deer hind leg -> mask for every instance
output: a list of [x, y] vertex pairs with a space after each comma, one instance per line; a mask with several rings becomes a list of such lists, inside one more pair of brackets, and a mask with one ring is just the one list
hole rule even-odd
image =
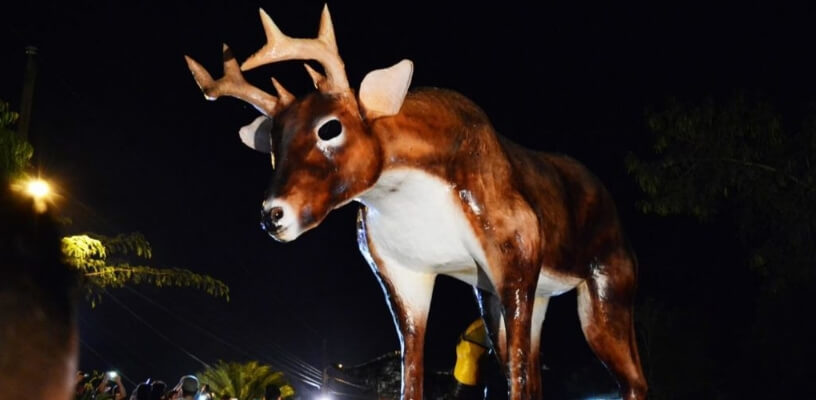
[[633, 300], [636, 283], [634, 258], [627, 252], [620, 250], [593, 264], [591, 276], [585, 281], [578, 285], [578, 308], [582, 329], [589, 345], [597, 356], [602, 360], [618, 381], [623, 398], [627, 400], [641, 400], [646, 398], [647, 385], [641, 367], [635, 339], [633, 320]]

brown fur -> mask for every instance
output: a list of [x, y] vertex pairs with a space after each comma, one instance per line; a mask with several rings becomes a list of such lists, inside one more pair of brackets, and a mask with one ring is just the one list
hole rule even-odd
[[[462, 201], [462, 208], [488, 259], [484, 271], [501, 302], [507, 330], [506, 354], [512, 400], [540, 398], [538, 355], [529, 353], [539, 345], [529, 343], [533, 299], [539, 273], [544, 270], [551, 276], [583, 280], [579, 286], [583, 327], [591, 347], [615, 374], [627, 399], [643, 399], [646, 387], [638, 359], [632, 327], [632, 301], [636, 276], [634, 258], [626, 245], [612, 199], [600, 182], [579, 163], [565, 156], [529, 151], [496, 134], [487, 117], [476, 105], [457, 93], [439, 89], [420, 89], [408, 94], [398, 115], [366, 121], [352, 98], [315, 93], [295, 103], [276, 117], [275, 149], [282, 166], [271, 189], [273, 194], [294, 204], [301, 212], [301, 222], [309, 228], [316, 226], [331, 210], [368, 190], [385, 170], [408, 167], [424, 171], [450, 183], [455, 188], [468, 190], [484, 211], [477, 215]], [[365, 236], [365, 217], [360, 218], [361, 242], [371, 252], [374, 271], [379, 272], [404, 344], [405, 399], [422, 398], [422, 356], [426, 316], [410, 316], [388, 275], [388, 268], [376, 255], [376, 245]], [[347, 143], [329, 160], [315, 147], [314, 122], [328, 114], [336, 114], [346, 129]]]
[[[318, 40], [290, 39], [281, 33], [261, 10], [269, 43], [243, 66], [255, 66], [291, 58], [319, 59], [332, 79], [326, 79], [307, 67], [320, 91], [296, 100], [275, 83], [282, 96], [277, 99], [248, 84], [242, 77], [236, 61], [225, 46], [225, 77], [214, 81], [202, 66], [188, 57], [187, 62], [199, 86], [211, 99], [226, 94], [246, 100], [274, 120], [271, 148], [280, 167], [269, 190], [263, 225], [275, 239], [284, 240], [282, 232], [292, 226], [299, 228], [288, 240], [318, 225], [330, 211], [359, 197], [375, 186], [384, 171], [411, 168], [432, 175], [460, 193], [468, 193], [469, 200], [457, 199], [484, 256], [477, 285], [498, 297], [497, 311], [504, 316], [504, 335], [494, 343], [507, 367], [511, 400], [540, 398], [539, 343], [531, 343], [531, 328], [537, 281], [542, 272], [550, 279], [578, 283], [580, 318], [589, 345], [614, 373], [627, 400], [645, 399], [646, 388], [636, 348], [633, 327], [632, 302], [636, 285], [636, 261], [626, 245], [612, 198], [599, 181], [581, 164], [565, 156], [530, 151], [498, 135], [482, 110], [462, 95], [442, 89], [418, 89], [401, 98], [410, 81], [411, 62], [378, 74], [389, 77], [366, 87], [361, 99], [350, 89], [337, 50], [328, 9], [324, 8]], [[404, 271], [397, 266], [386, 266], [366, 228], [366, 208], [362, 207], [358, 227], [358, 244], [382, 283], [400, 333], [404, 356], [403, 397], [413, 400], [421, 399], [425, 327], [431, 294], [433, 272]], [[330, 146], [318, 141], [318, 124], [330, 115], [339, 120], [345, 132], [342, 146]], [[283, 226], [284, 207], [288, 213], [287, 226]]]

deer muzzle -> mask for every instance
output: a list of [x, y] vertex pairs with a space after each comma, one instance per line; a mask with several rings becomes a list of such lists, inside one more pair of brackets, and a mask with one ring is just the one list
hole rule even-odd
[[273, 199], [264, 202], [261, 212], [261, 227], [269, 236], [278, 241], [283, 242], [287, 242], [295, 239], [300, 233], [300, 227], [296, 212], [291, 205], [284, 201], [277, 199]]

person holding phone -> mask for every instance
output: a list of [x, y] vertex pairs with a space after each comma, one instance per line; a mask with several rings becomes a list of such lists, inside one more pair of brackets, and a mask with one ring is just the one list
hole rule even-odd
[[115, 371], [110, 371], [105, 374], [100, 384], [97, 388], [97, 392], [100, 394], [106, 393], [112, 396], [114, 400], [123, 400], [127, 396], [127, 392], [121, 380], [121, 376]]

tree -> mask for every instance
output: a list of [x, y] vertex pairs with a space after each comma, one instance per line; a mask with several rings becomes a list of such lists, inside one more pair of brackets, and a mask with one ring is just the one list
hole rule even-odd
[[274, 371], [270, 366], [261, 364], [256, 361], [251, 361], [244, 363], [219, 361], [216, 365], [197, 374], [202, 384], [206, 384], [216, 393], [220, 396], [226, 395], [241, 400], [254, 400], [262, 398], [267, 385], [277, 385], [283, 398], [294, 396], [294, 389], [287, 381], [283, 373], [279, 371]]
[[[694, 285], [708, 285], [723, 301], [741, 291], [740, 306], [748, 310], [747, 323], [733, 327], [734, 320], [711, 316], [715, 310], [700, 308], [693, 313], [695, 321], [707, 316], [704, 323], [698, 322], [692, 331], [709, 333], [702, 338], [714, 343], [713, 348], [729, 342], [739, 343], [740, 353], [729, 358], [716, 360], [718, 373], [728, 375], [733, 387], [715, 383], [714, 388], [750, 397], [787, 397], [804, 389], [815, 376], [809, 361], [814, 353], [812, 324], [802, 322], [801, 306], [810, 302], [815, 275], [816, 239], [816, 162], [816, 114], [812, 107], [786, 108], [786, 114], [779, 113], [767, 100], [739, 94], [726, 102], [708, 99], [697, 105], [688, 105], [672, 100], [664, 110], [647, 113], [647, 125], [655, 137], [650, 154], [639, 157], [631, 153], [626, 161], [627, 168], [645, 195], [640, 205], [643, 212], [664, 216], [681, 215], [692, 216], [702, 223], [700, 229], [722, 228], [736, 239], [732, 268], [715, 282], [700, 282], [699, 272]], [[673, 309], [668, 313], [653, 313], [652, 333], [682, 329], [676, 323], [688, 310]], [[663, 356], [677, 353], [668, 340], [666, 346], [648, 351]], [[654, 301], [646, 303], [654, 310], [665, 310], [665, 306]], [[708, 355], [687, 353], [682, 358], [706, 359]], [[730, 312], [720, 303], [712, 302], [719, 312]], [[689, 341], [686, 335], [674, 335], [675, 340]], [[710, 339], [711, 335], [726, 336], [718, 341]], [[671, 388], [662, 388], [664, 393], [678, 393]], [[676, 363], [662, 368], [677, 368]], [[715, 397], [711, 392], [703, 397]]]
[[19, 114], [10, 110], [8, 103], [0, 101], [0, 179], [7, 182], [19, 177], [27, 166], [33, 154], [33, 149], [31, 145], [14, 131], [13, 127], [19, 117]]
[[[62, 238], [62, 249], [66, 263], [79, 270], [87, 279], [87, 295], [93, 306], [100, 298], [100, 289], [121, 287], [128, 283], [137, 284], [149, 284], [156, 287], [193, 287], [214, 296], [229, 299], [229, 288], [224, 282], [203, 274], [198, 274], [186, 269], [176, 268], [159, 268], [131, 263], [131, 258], [137, 258], [141, 261], [148, 260], [152, 257], [152, 248], [144, 236], [139, 233], [121, 234], [111, 237], [89, 233]], [[11, 111], [7, 103], [0, 101], [0, 169], [0, 181], [13, 182], [23, 177], [33, 154], [33, 147], [12, 129], [19, 116], [16, 112]]]
[[62, 238], [62, 251], [68, 264], [80, 270], [90, 283], [86, 286], [88, 299], [94, 304], [100, 299], [100, 289], [122, 287], [126, 284], [147, 284], [157, 287], [191, 287], [217, 297], [229, 298], [229, 287], [221, 281], [206, 275], [198, 274], [186, 269], [176, 268], [157, 268], [141, 265], [132, 265], [127, 260], [126, 256], [135, 256], [148, 261], [152, 256], [152, 250], [148, 241], [138, 232], [128, 234], [120, 234], [112, 238], [96, 235], [76, 235]]
[[785, 286], [813, 278], [816, 250], [812, 245], [816, 229], [816, 169], [816, 122], [816, 114], [810, 113], [798, 129], [783, 129], [783, 119], [767, 102], [739, 96], [722, 107], [709, 99], [700, 106], [685, 107], [674, 100], [665, 111], [649, 113], [647, 123], [655, 136], [654, 159], [645, 161], [631, 154], [627, 160], [627, 167], [647, 197], [641, 204], [643, 212], [661, 215], [687, 214], [704, 221], [716, 214], [724, 213], [733, 223], [740, 240], [750, 253], [746, 263], [766, 281], [765, 289], [776, 291]]

